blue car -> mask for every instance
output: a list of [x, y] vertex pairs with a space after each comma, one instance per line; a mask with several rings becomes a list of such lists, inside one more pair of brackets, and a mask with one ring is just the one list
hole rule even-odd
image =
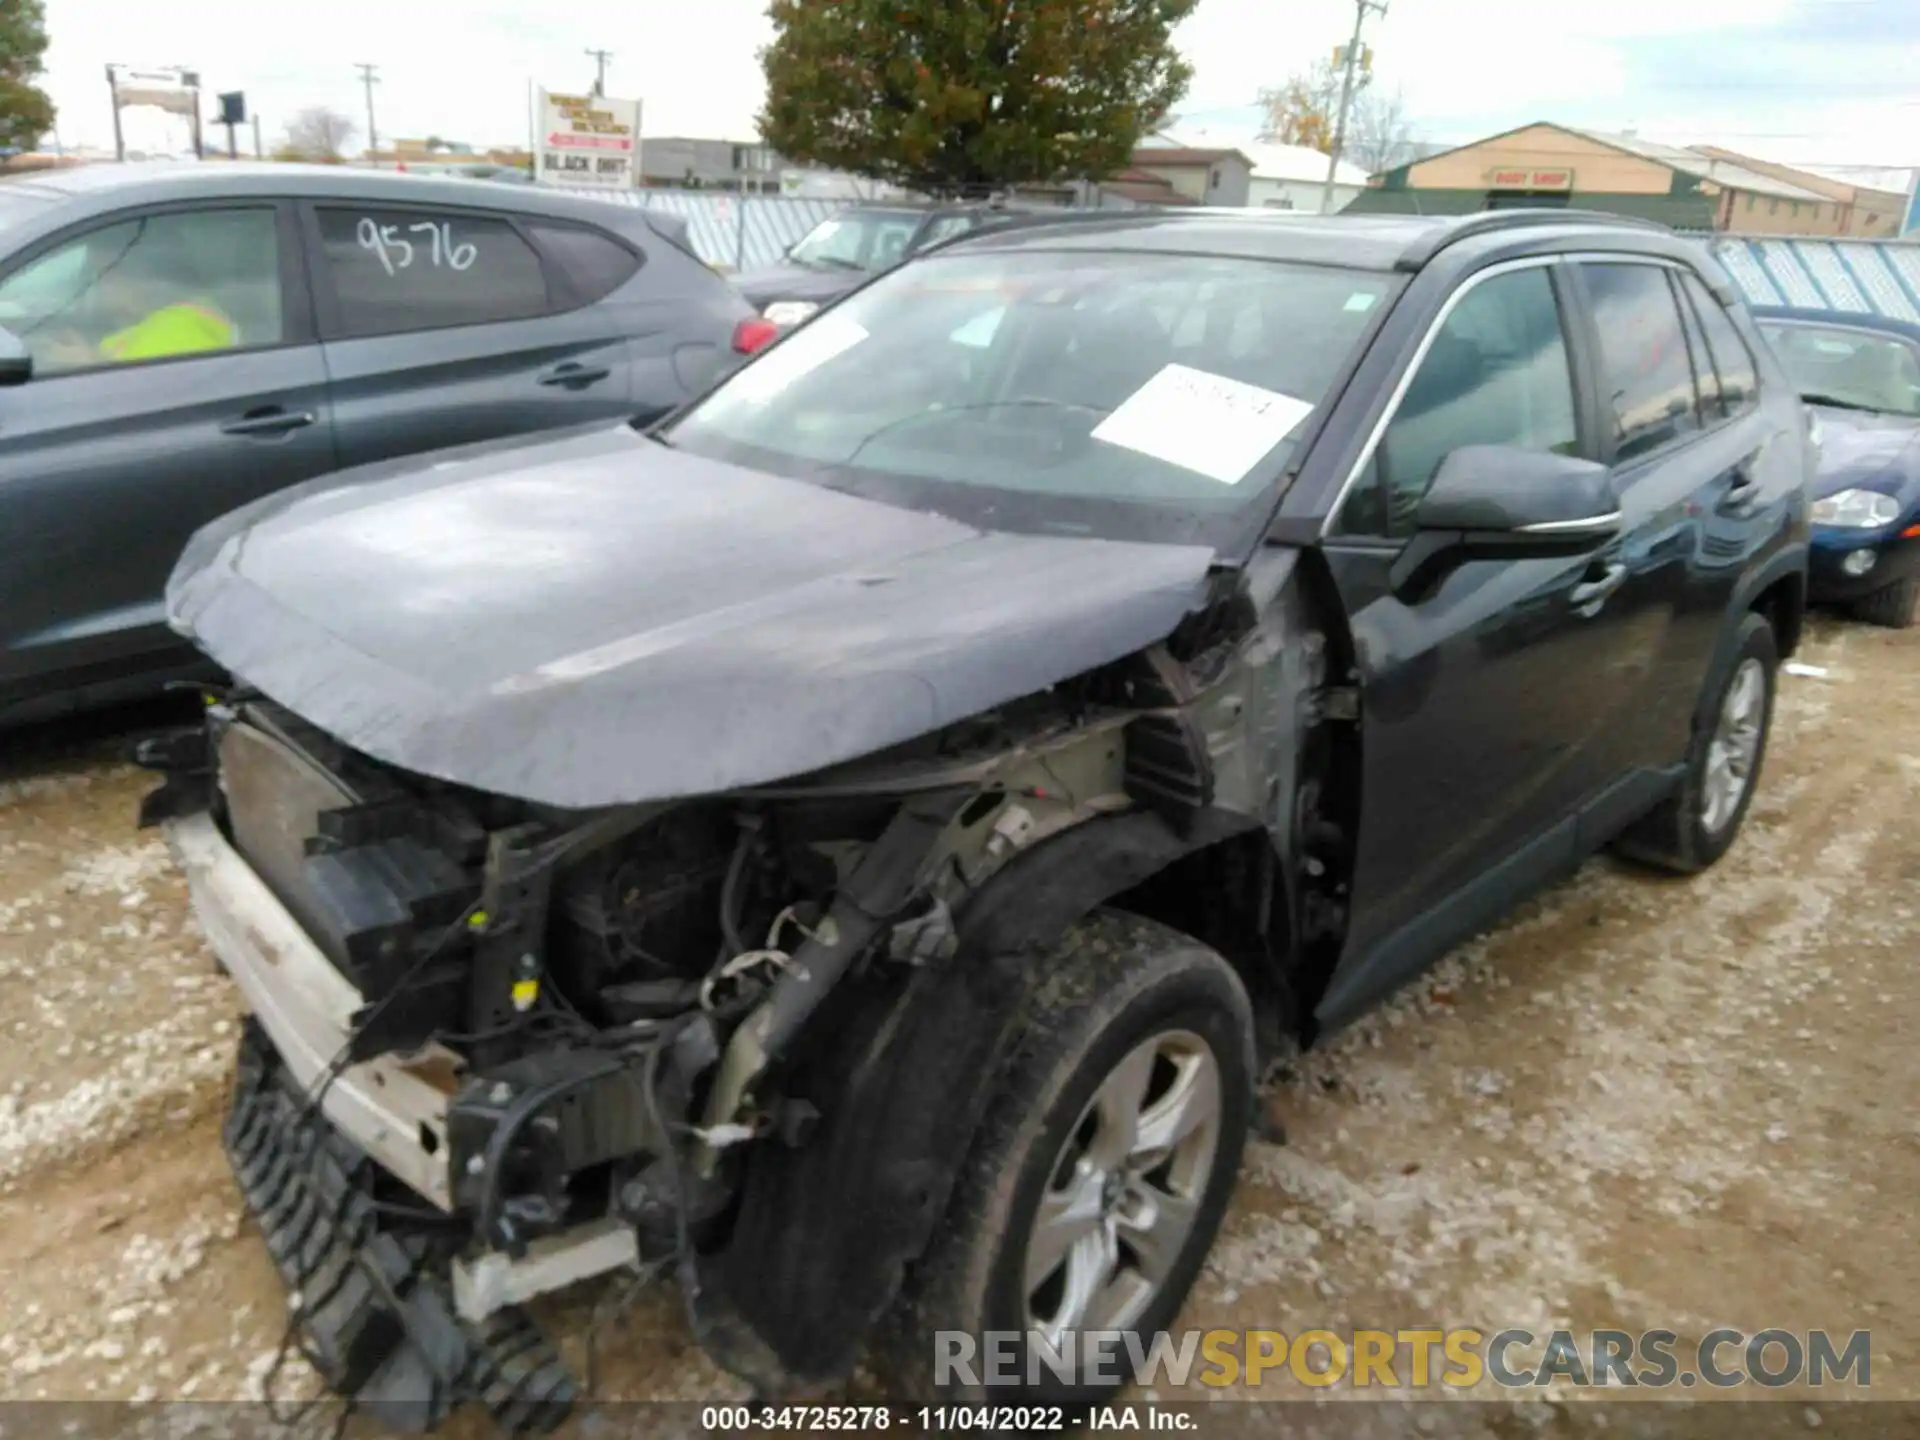
[[1920, 324], [1876, 316], [1818, 310], [1756, 307], [1753, 314], [1816, 421], [1820, 459], [1814, 490], [1810, 600], [1843, 605], [1863, 620], [1897, 629], [1912, 625], [1920, 590]]

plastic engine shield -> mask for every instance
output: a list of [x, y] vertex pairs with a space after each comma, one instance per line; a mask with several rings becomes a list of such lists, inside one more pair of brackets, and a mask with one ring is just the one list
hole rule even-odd
[[222, 1138], [237, 1181], [281, 1277], [302, 1304], [299, 1346], [330, 1388], [391, 1429], [418, 1432], [434, 1429], [464, 1402], [482, 1403], [507, 1434], [549, 1433], [568, 1417], [578, 1389], [548, 1340], [521, 1311], [508, 1309], [476, 1327], [461, 1321], [453, 1307], [446, 1252], [423, 1231], [408, 1231], [381, 1218], [366, 1190], [375, 1164], [324, 1121], [293, 1085], [256, 1022], [249, 1019], [241, 1031], [234, 1099]]

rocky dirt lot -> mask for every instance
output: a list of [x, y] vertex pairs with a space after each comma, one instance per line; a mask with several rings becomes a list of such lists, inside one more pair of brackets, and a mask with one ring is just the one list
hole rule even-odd
[[[1825, 678], [1785, 676], [1765, 780], [1742, 841], [1713, 874], [1690, 882], [1656, 879], [1603, 859], [1451, 958], [1429, 982], [1278, 1079], [1268, 1099], [1290, 1130], [1288, 1146], [1254, 1145], [1226, 1230], [1184, 1318], [1192, 1326], [1275, 1327], [1669, 1328], [1693, 1339], [1715, 1327], [1872, 1330], [1874, 1393], [1919, 1400], [1920, 1126], [1913, 1113], [1920, 995], [1910, 971], [1920, 866], [1920, 632], [1894, 633], [1816, 621], [1800, 660], [1827, 669]], [[0, 763], [0, 1398], [242, 1398], [257, 1394], [284, 1324], [285, 1295], [239, 1204], [216, 1138], [237, 1011], [232, 990], [212, 971], [160, 842], [131, 824], [145, 778], [117, 761], [125, 723], [16, 738]], [[601, 1340], [603, 1392], [629, 1398], [732, 1398], [743, 1393], [693, 1349], [671, 1291], [648, 1293]], [[1529, 1433], [1587, 1433], [1598, 1406], [1539, 1404]], [[1798, 1428], [1839, 1427], [1803, 1392], [1768, 1408]], [[594, 1295], [553, 1313], [577, 1359]]]

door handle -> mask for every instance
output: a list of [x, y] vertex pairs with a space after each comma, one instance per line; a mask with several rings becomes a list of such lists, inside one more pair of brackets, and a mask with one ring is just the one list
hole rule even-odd
[[1627, 578], [1628, 568], [1624, 562], [1614, 562], [1605, 566], [1601, 574], [1595, 578], [1575, 585], [1569, 593], [1569, 601], [1576, 608], [1597, 607], [1621, 587]]
[[571, 389], [581, 389], [608, 378], [612, 372], [607, 366], [587, 366], [574, 362], [567, 362], [556, 366], [539, 377], [538, 383], [547, 386], [555, 386]]
[[1764, 444], [1744, 457], [1732, 467], [1730, 485], [1717, 502], [1716, 509], [1723, 512], [1741, 509], [1749, 504], [1761, 494], [1764, 485], [1754, 472], [1768, 447]]
[[1761, 482], [1743, 469], [1735, 472], [1733, 482], [1720, 498], [1717, 508], [1723, 512], [1743, 508], [1757, 497], [1762, 489]]
[[290, 412], [276, 406], [253, 410], [234, 420], [223, 423], [220, 427], [221, 433], [237, 436], [272, 438], [316, 423], [317, 417], [313, 412]]

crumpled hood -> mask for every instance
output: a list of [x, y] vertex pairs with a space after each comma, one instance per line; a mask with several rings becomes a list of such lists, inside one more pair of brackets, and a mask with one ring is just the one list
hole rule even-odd
[[863, 272], [849, 269], [821, 269], [796, 265], [781, 265], [747, 272], [735, 277], [734, 283], [743, 295], [759, 309], [776, 301], [789, 300], [811, 301], [823, 304], [855, 289], [872, 277]]
[[1816, 498], [1851, 488], [1869, 488], [1897, 494], [1905, 484], [1920, 481], [1920, 419], [1814, 405], [1821, 433], [1818, 468], [1813, 487]]
[[188, 546], [168, 586], [170, 620], [228, 670], [350, 746], [406, 770], [571, 809], [709, 793], [791, 777], [870, 753], [1066, 679], [1162, 639], [1204, 596], [1210, 549], [999, 533], [679, 452], [622, 426], [453, 451], [340, 475], [260, 502], [201, 531]]

